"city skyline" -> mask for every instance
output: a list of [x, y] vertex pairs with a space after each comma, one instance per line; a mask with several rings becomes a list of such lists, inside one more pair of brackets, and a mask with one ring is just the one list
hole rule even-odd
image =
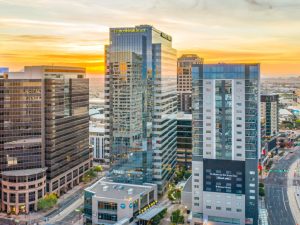
[[104, 45], [108, 43], [109, 27], [124, 27], [136, 24], [150, 24], [173, 36], [174, 47], [178, 49], [178, 57], [185, 53], [194, 53], [205, 59], [204, 63], [216, 63], [220, 62], [231, 63], [257, 62], [261, 64], [262, 76], [287, 76], [300, 74], [300, 60], [298, 56], [300, 49], [299, 29], [300, 25], [299, 14], [300, 4], [291, 0], [279, 1], [255, 0], [227, 1], [225, 5], [219, 0], [210, 1], [200, 0], [187, 1], [177, 0], [170, 2], [158, 0], [142, 2], [132, 0], [120, 1], [105, 1], [87, 0], [73, 1], [65, 0], [61, 1], [39, 0], [34, 1], [20, 0], [0, 0], [0, 43], [5, 43], [0, 46], [0, 58], [1, 66], [7, 66], [13, 71], [19, 71], [26, 65], [61, 65], [86, 67], [89, 75], [93, 74], [104, 75]]

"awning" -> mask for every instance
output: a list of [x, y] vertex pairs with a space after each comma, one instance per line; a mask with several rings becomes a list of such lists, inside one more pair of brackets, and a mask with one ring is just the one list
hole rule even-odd
[[137, 216], [137, 218], [141, 220], [148, 221], [150, 220], [161, 212], [165, 209], [167, 208], [163, 206], [155, 206], [151, 208], [145, 212]]

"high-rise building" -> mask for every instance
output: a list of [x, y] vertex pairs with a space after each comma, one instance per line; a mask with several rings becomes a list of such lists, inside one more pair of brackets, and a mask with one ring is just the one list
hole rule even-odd
[[187, 113], [191, 113], [192, 111], [192, 65], [195, 64], [203, 64], [203, 58], [199, 58], [196, 54], [183, 54], [177, 61], [177, 84], [178, 106], [178, 110]]
[[4, 74], [5, 73], [9, 72], [9, 68], [5, 67], [0, 67], [0, 78], [2, 78]]
[[185, 114], [181, 112], [177, 114], [177, 166], [182, 167], [188, 170], [192, 170], [192, 114]]
[[258, 174], [257, 169], [259, 156], [260, 140], [260, 69], [258, 64], [214, 64], [210, 65], [194, 65], [192, 70], [193, 80], [193, 136], [192, 191], [193, 197], [192, 202], [193, 220], [192, 224], [253, 224], [258, 225]]
[[108, 161], [111, 165], [111, 176], [115, 182], [120, 182], [141, 184], [145, 182], [155, 182], [158, 186], [159, 193], [163, 191], [173, 174], [176, 163], [176, 133], [177, 123], [176, 116], [177, 112], [176, 75], [176, 50], [172, 48], [172, 37], [148, 25], [141, 25], [136, 27], [116, 28], [110, 28], [110, 44], [106, 46], [105, 55], [106, 70], [105, 83], [105, 112], [106, 120], [105, 153]]
[[279, 95], [275, 94], [262, 94], [261, 97], [261, 117], [264, 118], [263, 122], [264, 122], [263, 126], [265, 127], [265, 135], [268, 136], [272, 136], [278, 133], [279, 113]]
[[98, 125], [95, 123], [91, 123], [89, 129], [89, 135], [90, 145], [92, 146], [93, 150], [93, 158], [94, 160], [99, 162], [103, 162], [104, 158], [104, 127], [100, 126], [96, 126]]
[[91, 158], [88, 135], [89, 131], [88, 106], [89, 90], [88, 81], [85, 77], [85, 69], [72, 67], [36, 66], [32, 67], [25, 67], [25, 72], [15, 73], [6, 73], [0, 81], [0, 150], [1, 154], [0, 165], [2, 199], [2, 211], [16, 213], [33, 211], [37, 209], [37, 201], [47, 192], [54, 192], [60, 195], [77, 184], [83, 175], [91, 166]]

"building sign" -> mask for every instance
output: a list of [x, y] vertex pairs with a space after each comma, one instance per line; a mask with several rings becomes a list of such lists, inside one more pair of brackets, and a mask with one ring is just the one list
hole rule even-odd
[[203, 161], [204, 165], [203, 178], [204, 176], [203, 189], [204, 191], [215, 192], [228, 193], [241, 194], [245, 194], [245, 162], [243, 161], [218, 160], [205, 159]]
[[121, 29], [113, 29], [112, 32], [117, 33], [142, 33], [146, 32], [146, 29], [144, 28], [125, 28]]
[[172, 41], [172, 37], [162, 32], [161, 33], [161, 37], [162, 37], [169, 41]]

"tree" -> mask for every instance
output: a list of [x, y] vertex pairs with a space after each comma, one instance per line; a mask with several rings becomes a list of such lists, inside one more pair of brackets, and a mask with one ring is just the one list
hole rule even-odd
[[265, 191], [263, 187], [260, 187], [259, 190], [259, 196], [264, 197], [265, 195]]
[[167, 213], [167, 209], [164, 209], [163, 211], [158, 214], [154, 217], [152, 219], [150, 222], [151, 225], [158, 225], [163, 218], [164, 218], [166, 213]]
[[41, 199], [38, 200], [38, 210], [47, 210], [51, 208], [56, 205], [58, 199], [56, 195], [57, 194], [52, 193], [51, 194], [45, 195], [45, 197]]
[[95, 173], [96, 172], [102, 172], [103, 170], [102, 166], [100, 165], [96, 166], [94, 168]]
[[260, 188], [264, 188], [264, 183], [261, 183], [260, 181], [259, 186]]
[[97, 175], [95, 171], [93, 170], [95, 169], [90, 169], [90, 170], [86, 172], [83, 176], [82, 180], [84, 183], [88, 183], [89, 182], [95, 178], [97, 177]]
[[184, 222], [184, 216], [182, 215], [180, 210], [179, 209], [174, 211], [173, 211], [170, 218], [172, 223], [175, 224], [181, 223], [182, 225]]
[[297, 119], [295, 122], [295, 126], [296, 128], [300, 128], [300, 119]]

